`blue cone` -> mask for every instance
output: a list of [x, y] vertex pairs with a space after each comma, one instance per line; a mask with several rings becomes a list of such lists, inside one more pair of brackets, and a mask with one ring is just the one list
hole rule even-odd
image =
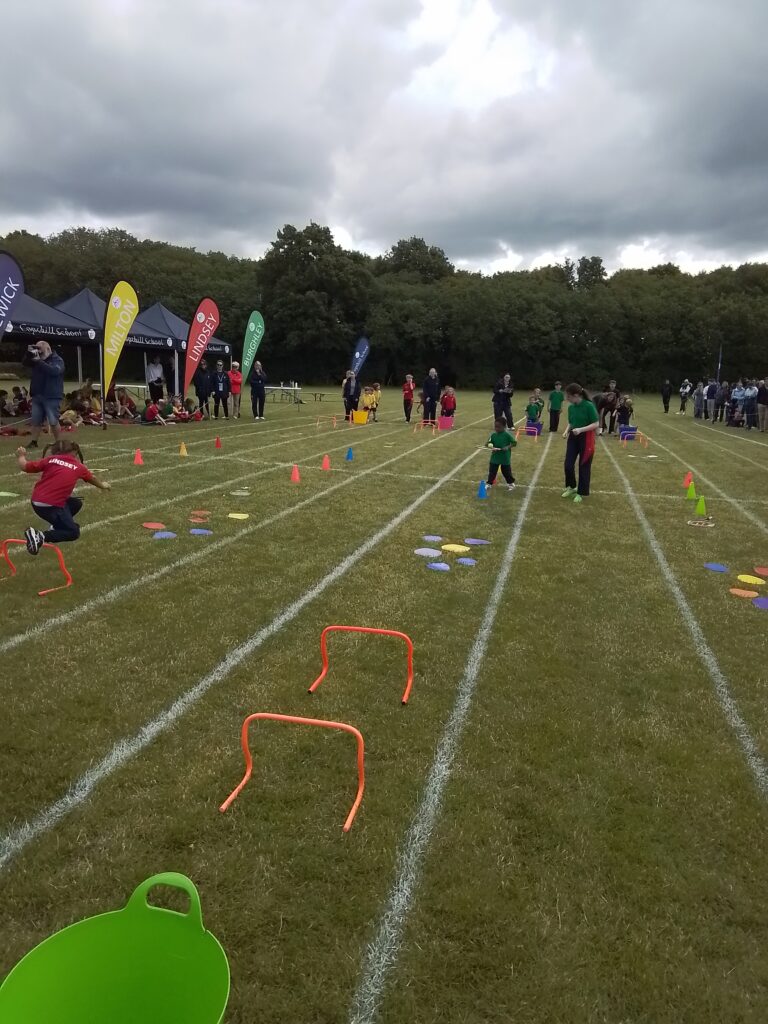
[[487, 499], [487, 488], [486, 483], [483, 479], [480, 483], [477, 496], [480, 499]]
[[353, 461], [353, 449], [350, 447], [347, 452], [346, 457], [346, 461]]

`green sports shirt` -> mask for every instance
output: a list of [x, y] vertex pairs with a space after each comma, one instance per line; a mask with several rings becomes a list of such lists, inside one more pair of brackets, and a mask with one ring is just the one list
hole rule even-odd
[[560, 412], [565, 398], [564, 392], [562, 391], [553, 390], [549, 397], [550, 406], [552, 411]]
[[568, 416], [568, 421], [571, 428], [580, 428], [599, 421], [598, 413], [595, 405], [587, 399], [583, 399], [579, 404], [569, 403]]
[[492, 433], [487, 444], [492, 444], [494, 448], [503, 448], [508, 449], [503, 451], [492, 451], [490, 454], [490, 463], [493, 465], [511, 465], [511, 454], [510, 447], [514, 447], [517, 443], [514, 437], [506, 431]]

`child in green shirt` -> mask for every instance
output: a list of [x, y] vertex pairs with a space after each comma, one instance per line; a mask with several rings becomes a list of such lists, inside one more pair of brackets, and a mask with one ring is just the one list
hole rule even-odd
[[495, 428], [487, 443], [487, 447], [492, 449], [487, 482], [489, 487], [494, 485], [499, 468], [511, 492], [515, 488], [515, 481], [511, 471], [511, 450], [517, 443], [514, 437], [507, 429], [506, 419], [499, 418], [495, 420]]
[[537, 401], [535, 395], [531, 395], [529, 398], [529, 402], [526, 408], [527, 426], [535, 426], [539, 421], [541, 413], [541, 407]]
[[549, 400], [550, 428], [550, 433], [558, 432], [559, 427], [560, 417], [565, 397], [560, 381], [555, 381], [554, 390], [550, 393]]
[[[566, 388], [566, 395], [569, 403], [568, 414], [568, 425], [564, 435], [567, 440], [567, 444], [564, 468], [566, 486], [562, 498], [572, 498], [575, 504], [581, 504], [583, 500], [590, 492], [592, 462], [595, 450], [595, 433], [599, 427], [599, 415], [587, 392], [579, 384], [573, 383]], [[578, 462], [578, 483], [576, 476], [576, 466]]]

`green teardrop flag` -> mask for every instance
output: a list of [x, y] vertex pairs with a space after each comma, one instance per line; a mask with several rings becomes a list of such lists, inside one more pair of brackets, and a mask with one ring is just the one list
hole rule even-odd
[[244, 384], [248, 380], [256, 354], [265, 332], [265, 326], [263, 316], [257, 311], [253, 311], [249, 318], [245, 333], [243, 349], [243, 356], [241, 370]]

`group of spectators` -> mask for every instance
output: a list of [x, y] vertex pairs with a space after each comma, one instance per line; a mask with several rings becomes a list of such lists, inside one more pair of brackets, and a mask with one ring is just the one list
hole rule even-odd
[[[678, 390], [681, 405], [676, 415], [686, 415], [689, 400], [693, 403], [694, 418], [710, 421], [712, 425], [723, 422], [728, 426], [749, 430], [757, 429], [761, 432], [768, 432], [768, 387], [765, 380], [740, 378], [735, 384], [710, 378], [706, 384], [699, 380], [696, 387], [686, 378]], [[661, 390], [665, 414], [669, 412], [670, 403], [673, 390], [671, 383], [668, 379]]]

